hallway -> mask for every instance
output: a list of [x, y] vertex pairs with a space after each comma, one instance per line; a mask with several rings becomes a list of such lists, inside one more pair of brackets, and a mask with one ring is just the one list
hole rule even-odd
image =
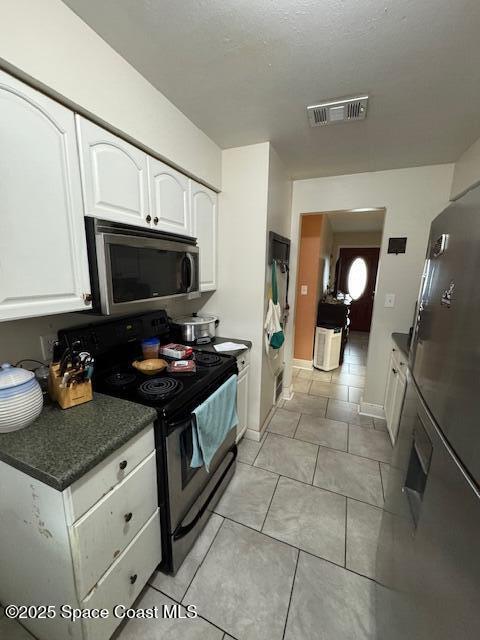
[[[131, 621], [121, 630], [120, 639], [185, 637], [206, 640], [311, 640], [321, 637], [338, 640], [372, 640], [374, 636], [373, 599], [374, 558], [383, 504], [383, 488], [388, 474], [391, 446], [383, 421], [358, 416], [358, 396], [363, 387], [367, 342], [365, 336], [354, 334], [349, 342], [343, 367], [332, 373], [296, 369], [294, 398], [277, 409], [261, 442], [243, 439], [239, 447], [239, 462], [236, 474], [197, 543], [175, 578], [156, 573], [139, 606], [172, 601], [197, 605], [200, 618], [195, 620]], [[156, 634], [152, 635], [152, 624], [157, 624]]]

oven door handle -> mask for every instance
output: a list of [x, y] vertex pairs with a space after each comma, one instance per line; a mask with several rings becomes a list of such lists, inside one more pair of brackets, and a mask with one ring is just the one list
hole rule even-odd
[[233, 457], [217, 482], [203, 505], [191, 522], [189, 524], [180, 526], [174, 533], [173, 536], [174, 542], [186, 536], [197, 524], [207, 509], [213, 498], [237, 457], [238, 451], [237, 445], [235, 444], [229, 449], [228, 453], [232, 453]]
[[177, 421], [168, 423], [167, 426], [169, 430], [174, 430], [178, 428], [179, 426], [184, 425], [188, 427], [191, 424], [193, 415], [192, 413], [189, 417], [181, 419]]

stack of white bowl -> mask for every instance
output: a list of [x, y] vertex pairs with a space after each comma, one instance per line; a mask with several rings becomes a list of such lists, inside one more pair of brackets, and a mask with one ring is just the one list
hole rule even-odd
[[34, 422], [41, 412], [43, 407], [43, 394], [33, 372], [24, 369], [13, 367], [8, 363], [0, 365], [0, 433], [14, 431], [25, 427]]

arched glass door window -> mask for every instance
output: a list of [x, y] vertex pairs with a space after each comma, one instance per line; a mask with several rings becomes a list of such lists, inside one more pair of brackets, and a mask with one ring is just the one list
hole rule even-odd
[[361, 297], [365, 290], [367, 282], [367, 265], [365, 260], [361, 257], [357, 257], [352, 263], [349, 270], [347, 280], [348, 293], [353, 300], [357, 300]]

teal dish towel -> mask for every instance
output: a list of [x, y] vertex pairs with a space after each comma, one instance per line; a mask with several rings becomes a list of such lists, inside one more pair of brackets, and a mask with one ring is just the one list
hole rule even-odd
[[194, 420], [192, 420], [192, 436], [193, 452], [190, 467], [195, 468], [205, 465], [207, 471], [209, 471], [209, 466], [217, 450], [224, 440], [230, 430], [238, 424], [238, 419], [236, 409], [237, 375], [233, 375], [223, 384], [203, 403], [194, 410]]

